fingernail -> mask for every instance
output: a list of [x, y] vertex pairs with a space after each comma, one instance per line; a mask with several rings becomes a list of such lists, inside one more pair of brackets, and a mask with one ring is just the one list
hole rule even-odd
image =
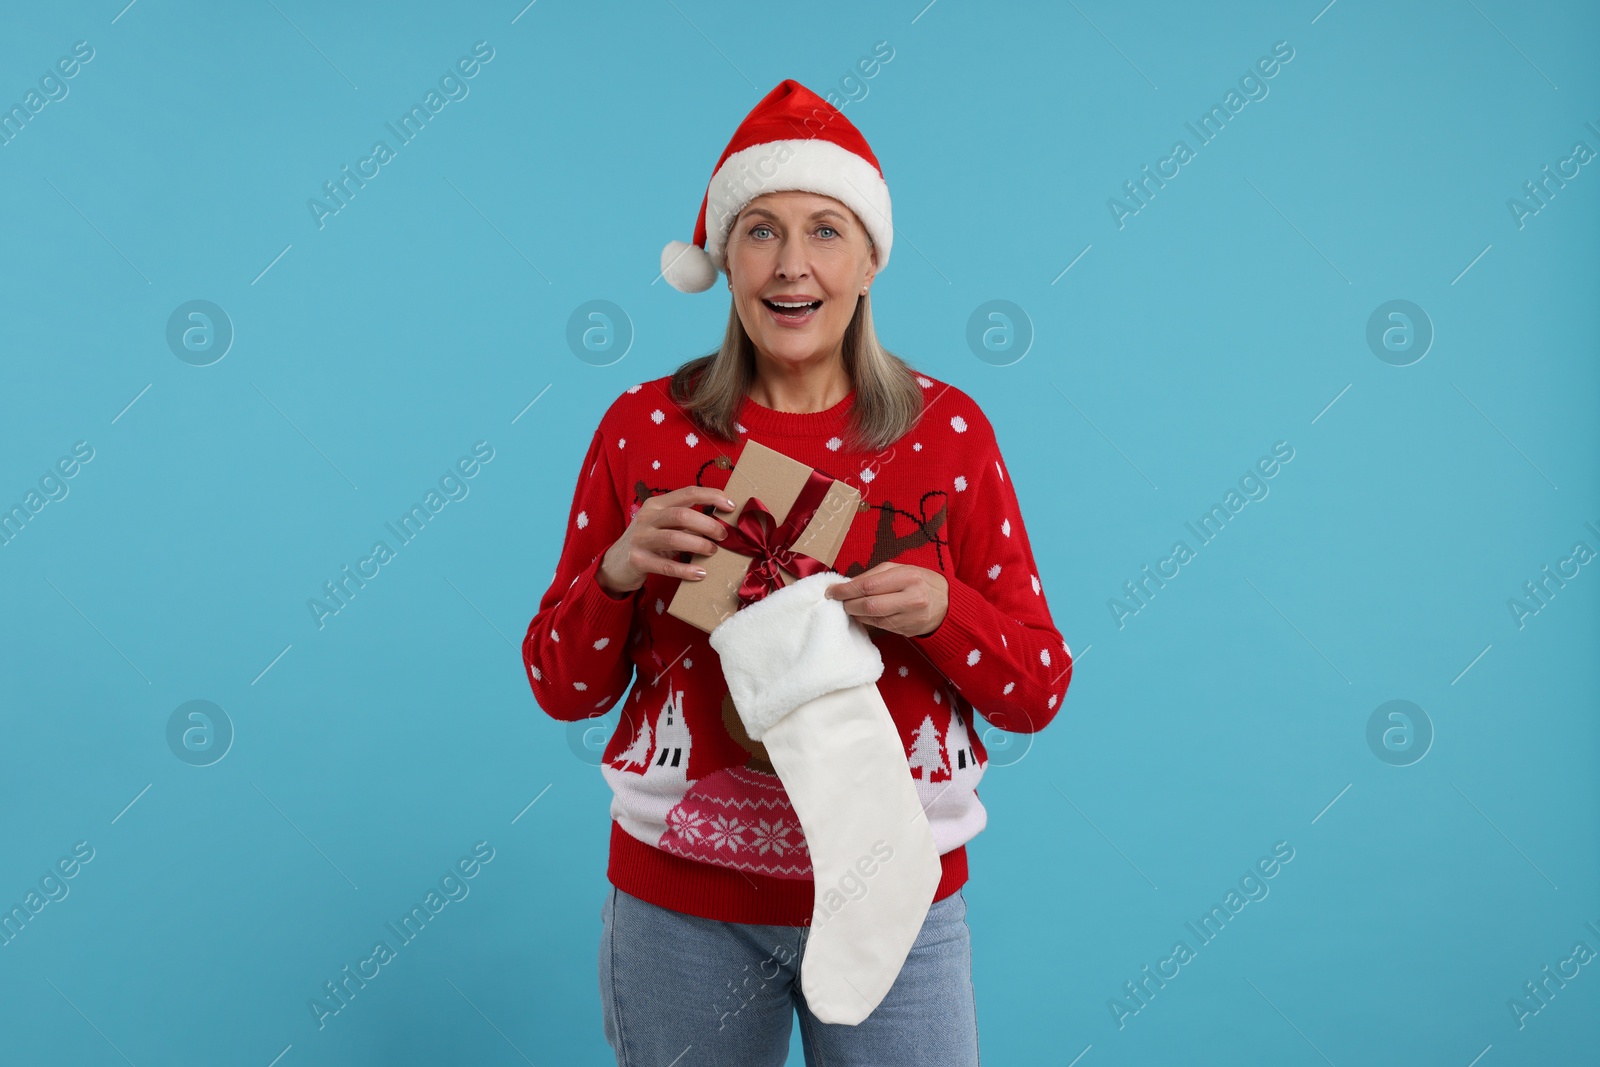
[[723, 503], [723, 508], [726, 510], [732, 510], [734, 507], [734, 502], [730, 499], [725, 499]]
[[707, 573], [704, 569], [696, 568], [692, 571], [695, 578], [699, 579], [705, 577]]

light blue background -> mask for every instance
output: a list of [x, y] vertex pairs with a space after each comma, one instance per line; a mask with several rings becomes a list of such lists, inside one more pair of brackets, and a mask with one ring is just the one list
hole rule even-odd
[[[0, 955], [0, 1059], [21, 1064], [606, 1064], [595, 978], [610, 794], [581, 745], [533, 704], [516, 648], [553, 571], [577, 468], [599, 414], [620, 391], [715, 346], [727, 311], [721, 289], [689, 297], [654, 281], [663, 243], [688, 238], [711, 166], [740, 117], [785, 76], [826, 93], [881, 39], [895, 55], [845, 108], [883, 161], [900, 230], [873, 300], [886, 346], [975, 396], [998, 428], [1056, 620], [1081, 662], [1058, 721], [992, 765], [981, 789], [992, 821], [970, 847], [974, 973], [985, 1064], [1525, 1064], [1576, 1063], [1600, 1042], [1600, 963], [1591, 963], [1520, 1030], [1506, 1003], [1581, 940], [1600, 950], [1596, 715], [1600, 566], [1591, 562], [1520, 629], [1506, 603], [1581, 540], [1600, 550], [1596, 348], [1600, 172], [1592, 162], [1520, 229], [1506, 202], [1581, 140], [1600, 150], [1596, 10], [1580, 3], [1030, 4], [733, 5], [683, 0], [601, 4], [108, 3], [7, 11], [0, 34], [0, 102], [15, 103], [79, 39], [96, 55], [0, 154], [5, 224], [0, 316], [0, 503], [9, 507], [81, 439], [95, 456], [0, 554], [3, 631], [0, 904], [17, 901], [80, 839], [96, 856]], [[306, 1004], [479, 840], [496, 850], [470, 887], [321, 1031]], [[469, 488], [320, 631], [305, 604], [481, 439], [496, 450]], [[322, 230], [305, 205], [481, 39], [494, 60]], [[1211, 944], [1120, 1030], [1107, 1005], [1279, 840], [1296, 856]], [[1295, 457], [1145, 608], [1119, 628], [1107, 605], [1280, 440]], [[1120, 230], [1106, 205], [1280, 40], [1295, 58]], [[200, 769], [176, 759], [164, 732], [175, 707], [197, 698], [222, 706], [237, 732], [226, 758]], [[168, 316], [194, 298], [221, 305], [237, 333], [225, 359], [196, 368], [166, 347]], [[1420, 304], [1437, 333], [1425, 359], [1397, 368], [1367, 347], [1367, 318], [1393, 298]], [[1396, 697], [1424, 708], [1437, 736], [1420, 762], [1392, 767], [1367, 746], [1368, 717]], [[993, 298], [1021, 306], [1035, 336], [1026, 357], [1001, 367], [968, 349], [967, 317]], [[580, 360], [564, 339], [572, 310], [595, 298], [623, 307], [636, 337], [620, 361]]]

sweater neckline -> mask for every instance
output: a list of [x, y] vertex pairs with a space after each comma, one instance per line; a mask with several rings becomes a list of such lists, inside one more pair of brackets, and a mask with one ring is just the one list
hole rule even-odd
[[810, 437], [841, 430], [847, 425], [847, 417], [855, 401], [856, 391], [854, 387], [835, 405], [821, 411], [800, 413], [779, 411], [759, 404], [747, 394], [744, 398], [737, 421], [746, 428], [770, 435], [784, 437]]

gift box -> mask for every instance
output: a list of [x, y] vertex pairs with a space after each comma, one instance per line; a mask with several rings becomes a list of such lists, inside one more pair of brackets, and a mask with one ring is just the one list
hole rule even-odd
[[809, 574], [830, 569], [863, 502], [859, 491], [765, 445], [748, 439], [724, 489], [734, 506], [732, 510], [714, 508], [707, 512], [730, 528], [715, 553], [691, 555], [689, 562], [706, 570], [705, 578], [681, 580], [666, 611], [708, 633], [741, 608]]

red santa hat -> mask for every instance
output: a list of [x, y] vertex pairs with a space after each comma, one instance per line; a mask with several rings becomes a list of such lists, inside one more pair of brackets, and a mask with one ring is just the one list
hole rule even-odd
[[887, 265], [893, 237], [890, 197], [877, 160], [860, 131], [836, 108], [798, 82], [787, 78], [762, 99], [740, 124], [719, 159], [702, 201], [692, 244], [674, 240], [665, 245], [661, 258], [662, 276], [680, 292], [699, 292], [709, 288], [725, 265], [726, 236], [742, 208], [758, 196], [777, 191], [804, 191], [830, 196], [854, 211], [876, 246], [879, 272]]

